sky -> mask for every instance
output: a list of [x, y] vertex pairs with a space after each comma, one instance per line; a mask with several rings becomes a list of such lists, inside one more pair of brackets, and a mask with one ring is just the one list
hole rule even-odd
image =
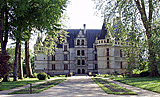
[[101, 29], [102, 27], [103, 21], [102, 17], [99, 16], [101, 15], [97, 16], [95, 15], [96, 9], [94, 9], [95, 4], [94, 3], [92, 0], [69, 0], [71, 1], [67, 8], [67, 12], [66, 10], [67, 15], [69, 18], [69, 25], [66, 26], [70, 26], [67, 28], [76, 29], [80, 29], [80, 28], [82, 29], [83, 28], [83, 24], [86, 24], [86, 29]]
[[[68, 18], [66, 25], [68, 30], [69, 29], [83, 29], [83, 24], [86, 24], [86, 29], [101, 29], [102, 27], [103, 22], [103, 18], [99, 16], [101, 16], [102, 15], [96, 16], [95, 13], [96, 13], [96, 9], [94, 9], [95, 4], [94, 3], [92, 0], [69, 0], [70, 2], [67, 7], [66, 10], [66, 14], [69, 19]], [[34, 44], [36, 43], [36, 37], [31, 37], [30, 44], [30, 49], [33, 51]], [[10, 44], [14, 42], [11, 39], [10, 38], [9, 40], [8, 47], [13, 46]]]

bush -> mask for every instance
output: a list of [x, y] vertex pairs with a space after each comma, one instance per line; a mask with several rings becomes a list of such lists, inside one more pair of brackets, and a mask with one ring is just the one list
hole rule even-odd
[[47, 78], [50, 79], [50, 75], [47, 75]]
[[59, 77], [66, 77], [66, 75], [59, 75]]
[[47, 76], [48, 75], [44, 72], [40, 73], [38, 73], [37, 78], [40, 80], [46, 80]]
[[140, 77], [146, 77], [150, 75], [150, 72], [146, 71], [145, 72], [141, 72], [140, 75]]
[[34, 73], [33, 76], [33, 78], [37, 78], [37, 73]]

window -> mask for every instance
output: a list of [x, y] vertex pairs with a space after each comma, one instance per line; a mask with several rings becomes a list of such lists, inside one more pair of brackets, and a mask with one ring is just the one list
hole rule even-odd
[[64, 45], [64, 51], [67, 51], [67, 45]]
[[81, 45], [84, 45], [84, 40], [82, 40], [81, 43]]
[[77, 60], [77, 65], [80, 65], [80, 60]]
[[117, 44], [117, 42], [114, 43]]
[[97, 60], [97, 54], [95, 54], [95, 60]]
[[107, 57], [107, 61], [109, 61], [109, 57]]
[[52, 55], [52, 61], [55, 61], [55, 55]]
[[122, 70], [123, 67], [122, 62], [120, 62], [120, 67]]
[[67, 54], [64, 54], [64, 61], [67, 61]]
[[80, 45], [80, 40], [77, 40], [77, 45]]
[[55, 70], [55, 64], [52, 64], [52, 70]]
[[77, 50], [77, 55], [80, 56], [80, 50]]
[[107, 43], [109, 43], [109, 39], [107, 39]]
[[64, 70], [68, 70], [68, 64], [64, 64]]
[[85, 60], [82, 60], [82, 65], [85, 65]]
[[80, 51], [82, 52], [82, 56], [86, 55], [85, 54], [84, 50]]
[[120, 57], [122, 57], [122, 50], [120, 50]]
[[109, 63], [108, 61], [107, 63], [107, 69], [109, 69], [110, 68]]
[[98, 66], [99, 65], [95, 64], [95, 70], [98, 70]]
[[109, 48], [107, 48], [107, 56], [109, 56]]

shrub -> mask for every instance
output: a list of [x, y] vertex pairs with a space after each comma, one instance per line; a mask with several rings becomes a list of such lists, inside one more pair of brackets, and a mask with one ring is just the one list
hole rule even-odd
[[34, 73], [33, 76], [33, 78], [37, 78], [37, 73]]
[[145, 72], [141, 72], [140, 75], [140, 77], [146, 77], [150, 75], [150, 72], [146, 71]]
[[66, 77], [66, 75], [59, 75], [59, 77]]
[[44, 72], [40, 73], [38, 73], [37, 78], [40, 80], [45, 80], [47, 78], [47, 74]]
[[50, 75], [47, 75], [47, 78], [50, 79]]

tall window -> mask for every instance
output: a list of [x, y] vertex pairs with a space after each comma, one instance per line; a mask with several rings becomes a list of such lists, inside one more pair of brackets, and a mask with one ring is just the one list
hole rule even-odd
[[55, 64], [52, 64], [52, 70], [55, 70]]
[[122, 62], [120, 62], [120, 63], [120, 67], [122, 70], [123, 66]]
[[55, 55], [52, 55], [52, 61], [55, 61]]
[[95, 54], [95, 60], [97, 60], [97, 54]]
[[98, 66], [99, 65], [95, 64], [95, 70], [98, 70]]
[[107, 56], [109, 56], [109, 48], [107, 48]]
[[81, 51], [83, 57], [85, 54], [84, 50]]
[[109, 39], [107, 39], [107, 43], [109, 43]]
[[108, 61], [107, 63], [107, 69], [111, 68], [110, 67], [110, 65]]
[[120, 50], [120, 57], [122, 57], [122, 50]]
[[68, 64], [64, 64], [64, 70], [68, 70]]
[[77, 40], [77, 45], [80, 45], [80, 40]]
[[109, 57], [107, 57], [107, 61], [109, 61]]
[[82, 40], [81, 43], [81, 45], [84, 45], [84, 40]]
[[67, 54], [64, 54], [64, 61], [67, 61]]
[[85, 60], [82, 60], [82, 65], [85, 65]]
[[67, 45], [64, 45], [64, 51], [67, 51]]
[[80, 56], [80, 50], [77, 50], [77, 55]]
[[80, 60], [77, 60], [77, 65], [80, 65]]

